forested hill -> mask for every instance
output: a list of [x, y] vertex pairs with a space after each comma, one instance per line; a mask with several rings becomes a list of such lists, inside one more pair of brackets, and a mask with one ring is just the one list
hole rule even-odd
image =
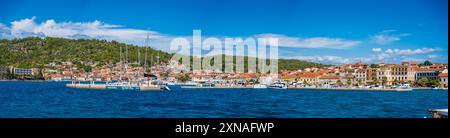
[[[59, 62], [70, 61], [76, 63], [103, 65], [109, 63], [116, 63], [120, 61], [120, 47], [122, 47], [122, 52], [124, 58], [125, 56], [125, 48], [128, 47], [128, 62], [136, 62], [138, 58], [138, 49], [139, 49], [141, 60], [143, 63], [145, 55], [145, 48], [131, 45], [127, 45], [123, 43], [119, 43], [115, 41], [98, 40], [90, 39], [78, 39], [78, 40], [59, 38], [51, 38], [49, 37], [44, 39], [33, 37], [28, 38], [9, 40], [0, 40], [0, 66], [29, 67], [42, 67], [42, 65], [54, 62]], [[149, 56], [151, 55], [155, 56], [159, 53], [161, 61], [166, 61], [171, 58], [171, 54], [165, 52], [157, 51], [153, 49], [149, 49]], [[156, 61], [156, 58], [152, 59]]]
[[[41, 68], [43, 65], [54, 62], [55, 63], [69, 61], [79, 64], [84, 64], [101, 66], [110, 63], [116, 63], [120, 61], [120, 47], [122, 47], [123, 53], [121, 54], [125, 54], [125, 47], [128, 47], [128, 62], [138, 62], [138, 50], [139, 48], [141, 64], [143, 64], [145, 53], [145, 48], [132, 45], [128, 45], [123, 43], [119, 43], [115, 41], [98, 40], [94, 39], [77, 39], [79, 40], [60, 38], [54, 38], [48, 37], [44, 39], [33, 37], [28, 37], [28, 38], [8, 40], [0, 40], [0, 66], [11, 66], [25, 68], [36, 67]], [[279, 70], [293, 70], [302, 69], [310, 67], [319, 67], [328, 66], [322, 64], [292, 59], [288, 60], [284, 59], [279, 59]], [[159, 55], [159, 60], [162, 62], [166, 62], [171, 58], [172, 54], [155, 50], [150, 48], [148, 55], [154, 56]], [[150, 59], [157, 60], [157, 57], [151, 58], [147, 58]]]

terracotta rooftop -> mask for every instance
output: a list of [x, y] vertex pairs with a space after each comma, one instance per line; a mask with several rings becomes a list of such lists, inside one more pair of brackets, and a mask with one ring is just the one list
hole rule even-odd
[[318, 77], [321, 79], [339, 79], [340, 77], [341, 76], [333, 75], [325, 75], [323, 76]]
[[304, 74], [299, 74], [298, 77], [313, 78], [318, 77], [321, 75], [317, 73], [302, 73]]

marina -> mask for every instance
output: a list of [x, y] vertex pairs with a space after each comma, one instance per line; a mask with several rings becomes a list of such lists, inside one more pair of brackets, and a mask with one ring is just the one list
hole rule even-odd
[[164, 86], [142, 86], [124, 85], [116, 85], [98, 84], [66, 84], [67, 87], [71, 88], [90, 89], [99, 89], [108, 90], [106, 89], [113, 90], [123, 90], [140, 91], [164, 91], [169, 89]]
[[72, 82], [0, 82], [0, 99], [8, 103], [0, 107], [0, 117], [36, 117], [40, 118], [85, 117], [103, 118], [108, 117], [145, 117], [149, 118], [198, 117], [214, 118], [221, 117], [253, 117], [257, 118], [264, 117], [287, 118], [433, 118], [432, 114], [428, 109], [448, 109], [448, 90], [416, 89], [408, 92], [352, 90], [301, 89], [289, 88], [285, 90], [244, 88], [207, 88], [197, 89], [171, 88], [170, 92], [157, 91], [153, 92], [146, 92], [111, 89], [83, 89], [66, 87]]

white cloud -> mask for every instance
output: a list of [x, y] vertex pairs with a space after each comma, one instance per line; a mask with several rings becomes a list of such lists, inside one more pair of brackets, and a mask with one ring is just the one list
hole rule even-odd
[[438, 48], [420, 48], [418, 49], [413, 50], [409, 49], [389, 49], [385, 51], [385, 53], [393, 55], [409, 55], [424, 54], [432, 52], [439, 51], [442, 49]]
[[381, 52], [383, 50], [380, 48], [374, 48], [373, 47], [372, 52]]
[[366, 62], [370, 62], [374, 60], [371, 58], [362, 58], [364, 57], [356, 58], [348, 58], [337, 56], [328, 55], [326, 56], [299, 56], [287, 57], [283, 57], [281, 58], [292, 59], [297, 59], [312, 62], [316, 62], [328, 64], [343, 64], [354, 63], [359, 61]]
[[405, 33], [401, 34], [392, 34], [397, 31], [395, 30], [385, 30], [373, 36], [370, 36], [370, 40], [375, 43], [384, 45], [393, 43], [394, 42], [401, 40], [401, 37], [409, 36], [410, 34]]
[[427, 58], [432, 59], [438, 58], [438, 55], [428, 55]]
[[10, 28], [7, 26], [1, 23], [0, 24], [0, 39], [8, 39], [12, 38], [10, 31]]
[[279, 46], [281, 47], [285, 47], [306, 48], [319, 48], [338, 49], [347, 49], [355, 46], [361, 43], [360, 41], [352, 40], [347, 40], [340, 38], [317, 37], [307, 38], [293, 37], [279, 34], [262, 34], [254, 36], [258, 38], [261, 37], [269, 37], [278, 38], [279, 40]]
[[382, 53], [378, 54], [377, 56], [379, 60], [389, 59], [393, 59], [399, 57], [404, 58], [408, 58], [408, 56], [416, 55], [421, 54], [425, 54], [439, 51], [443, 50], [440, 48], [421, 48], [413, 50], [409, 49], [388, 49]]
[[[11, 22], [11, 27], [7, 27], [6, 25], [0, 25], [0, 37], [10, 39], [4, 36], [12, 36], [9, 38], [22, 38], [31, 36], [42, 37], [57, 37], [73, 39], [77, 39], [81, 38], [92, 39], [90, 38], [109, 40], [114, 40], [127, 43], [139, 45], [144, 45], [147, 34], [151, 35], [150, 36], [150, 45], [159, 49], [168, 49], [169, 44], [172, 39], [172, 36], [163, 34], [153, 31], [141, 30], [137, 29], [123, 28], [123, 26], [119, 25], [108, 24], [100, 21], [86, 22], [57, 22], [54, 20], [47, 20], [41, 23], [38, 23], [35, 21], [36, 17], [33, 17]], [[1, 31], [3, 30], [9, 30], [7, 31]]]
[[[169, 48], [170, 42], [177, 37], [183, 37], [189, 40], [193, 40], [191, 36], [175, 36], [167, 34], [163, 34], [155, 31], [150, 31], [138, 29], [126, 28], [121, 25], [108, 24], [100, 21], [84, 22], [58, 22], [54, 20], [47, 20], [40, 23], [36, 22], [36, 17], [33, 17], [11, 22], [11, 27], [1, 24], [0, 25], [0, 38], [4, 38], [8, 39], [15, 38], [22, 38], [31, 36], [40, 37], [57, 37], [73, 39], [77, 39], [82, 38], [89, 39], [93, 38], [97, 39], [114, 40], [121, 42], [139, 45], [144, 45], [147, 33], [150, 33], [150, 46], [161, 50], [170, 51]], [[272, 37], [279, 38], [279, 46], [282, 47], [307, 48], [317, 48], [340, 49], [345, 49], [353, 47], [361, 43], [360, 41], [350, 40], [339, 38], [318, 37], [306, 38], [293, 37], [280, 34], [260, 34], [258, 35], [253, 35], [254, 38], [267, 37]], [[202, 36], [202, 38], [206, 38], [209, 36]]]

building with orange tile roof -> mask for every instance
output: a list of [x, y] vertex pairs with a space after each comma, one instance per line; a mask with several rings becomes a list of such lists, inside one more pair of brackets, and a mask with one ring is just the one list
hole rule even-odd
[[315, 84], [319, 83], [319, 79], [320, 75], [319, 73], [305, 72], [307, 73], [304, 73], [297, 75], [297, 78], [298, 82], [303, 83], [311, 84]]
[[439, 80], [441, 85], [441, 87], [446, 88], [448, 88], [448, 73], [442, 73], [438, 75]]

